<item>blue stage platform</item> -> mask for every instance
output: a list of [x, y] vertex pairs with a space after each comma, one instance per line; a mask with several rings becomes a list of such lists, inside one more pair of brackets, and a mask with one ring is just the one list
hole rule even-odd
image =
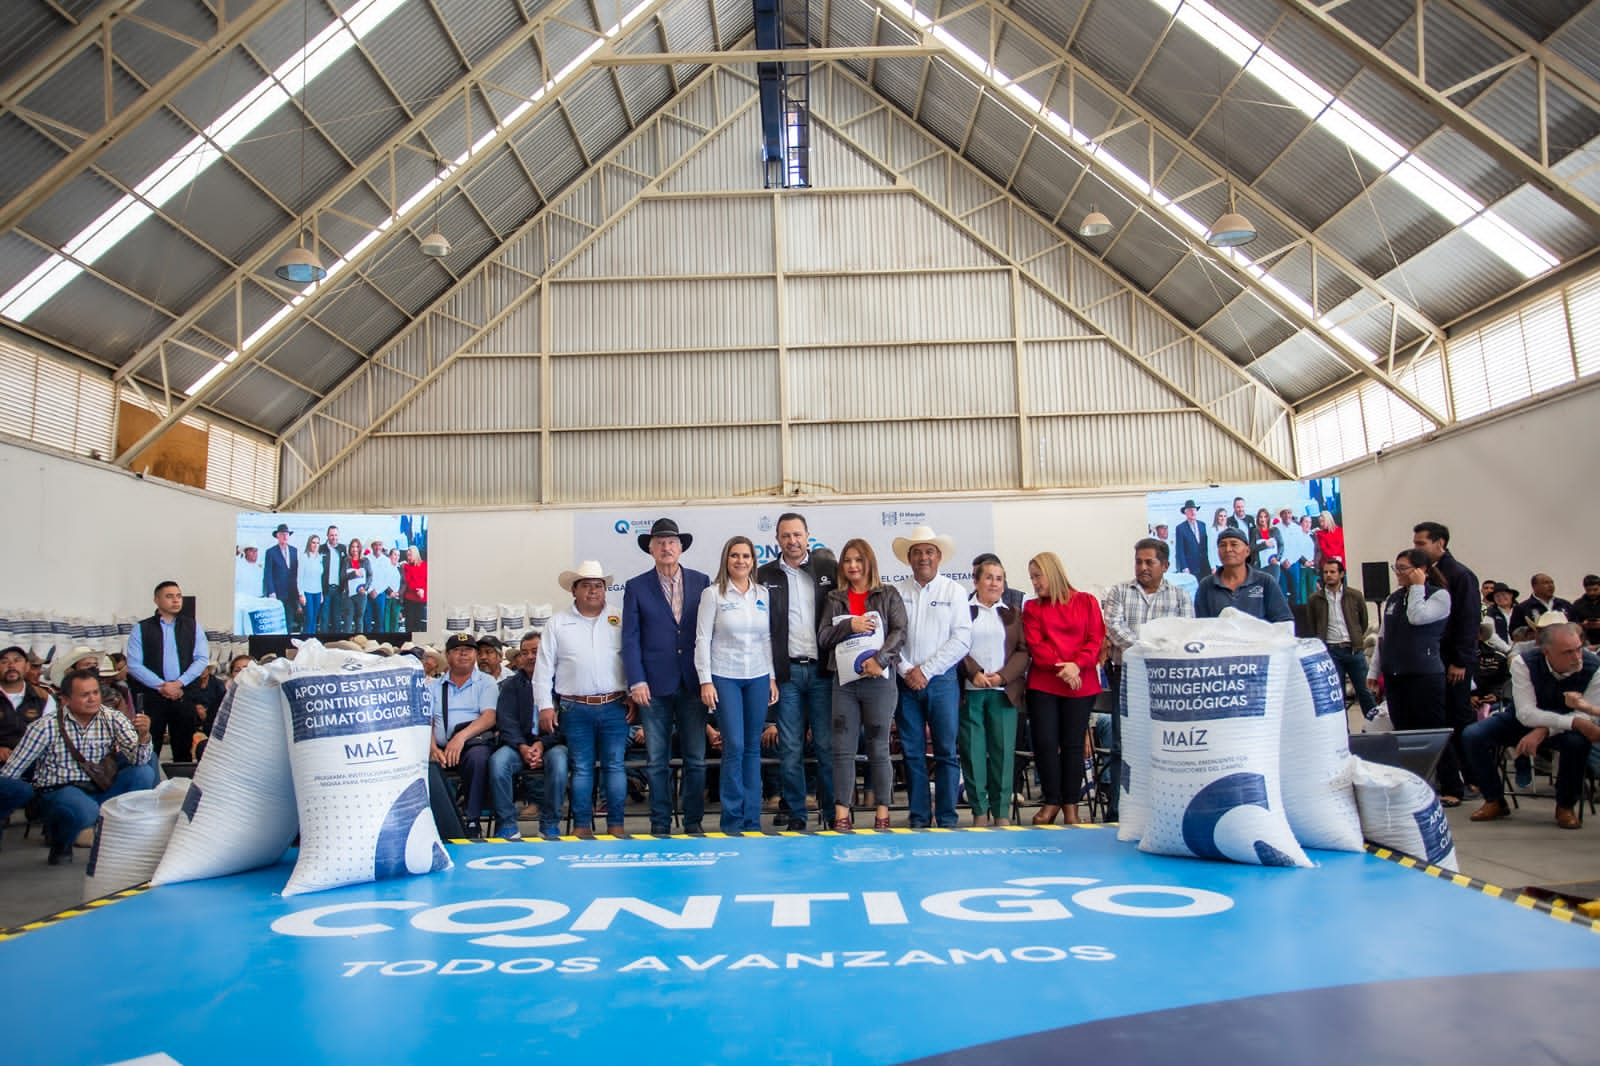
[[5, 1037], [7, 1063], [112, 1063], [158, 1055], [180, 1064], [452, 1063], [472, 1058], [642, 1064], [737, 1062], [1161, 1063], [1600, 1062], [1600, 938], [1585, 918], [1556, 918], [1371, 854], [1312, 853], [1319, 869], [1271, 869], [1143, 855], [1105, 828], [1017, 829], [472, 844], [451, 845], [456, 867], [447, 873], [282, 899], [288, 864], [222, 880], [127, 892], [63, 918], [0, 933], [0, 965], [18, 1012]]

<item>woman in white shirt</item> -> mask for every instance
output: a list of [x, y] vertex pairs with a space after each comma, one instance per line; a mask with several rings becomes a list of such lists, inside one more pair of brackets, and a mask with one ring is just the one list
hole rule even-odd
[[1001, 602], [1006, 585], [1004, 569], [998, 561], [986, 561], [977, 566], [974, 573], [975, 592], [969, 601], [972, 623], [970, 652], [961, 665], [965, 688], [957, 739], [974, 825], [1010, 825], [1017, 714], [1024, 697], [1029, 658], [1020, 613]]
[[303, 632], [308, 635], [317, 633], [318, 617], [322, 606], [324, 574], [326, 561], [320, 550], [321, 540], [315, 533], [308, 538], [299, 557], [298, 574], [299, 600], [304, 612]]
[[767, 589], [754, 579], [756, 549], [748, 538], [736, 535], [725, 544], [716, 578], [702, 594], [697, 617], [695, 664], [701, 683], [702, 702], [716, 713], [722, 736], [720, 787], [720, 829], [726, 833], [760, 831], [761, 787], [760, 741], [768, 707], [779, 700], [773, 673]]

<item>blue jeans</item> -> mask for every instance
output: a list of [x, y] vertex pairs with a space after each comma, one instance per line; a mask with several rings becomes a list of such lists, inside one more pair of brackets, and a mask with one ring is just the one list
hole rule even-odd
[[385, 631], [388, 594], [386, 592], [370, 597], [363, 594], [360, 617], [357, 632], [368, 633]]
[[0, 827], [3, 827], [12, 812], [24, 806], [34, 795], [34, 789], [30, 783], [19, 778], [0, 776]]
[[764, 726], [771, 685], [769, 675], [748, 679], [734, 679], [715, 676], [712, 680], [717, 694], [717, 717], [722, 733], [722, 752], [720, 780], [720, 827], [723, 832], [760, 831], [760, 816], [762, 803], [760, 738]]
[[[1517, 719], [1514, 712], [1509, 710], [1493, 714], [1465, 728], [1462, 739], [1469, 767], [1473, 772], [1485, 801], [1504, 802], [1504, 791], [1495, 754], [1497, 748], [1514, 746], [1531, 730]], [[1557, 807], [1574, 808], [1580, 804], [1585, 770], [1593, 746], [1582, 734], [1570, 730], [1552, 735], [1540, 748], [1552, 751], [1556, 760], [1556, 803]]]
[[666, 697], [653, 696], [643, 714], [647, 753], [647, 776], [650, 788], [650, 813], [651, 833], [659, 835], [670, 833], [673, 813], [670, 763], [673, 728], [677, 729], [682, 759], [682, 814], [684, 829], [699, 832], [703, 820], [705, 800], [706, 711], [697, 691], [681, 688]]
[[1342, 679], [1348, 679], [1356, 693], [1364, 716], [1371, 719], [1375, 706], [1375, 697], [1367, 686], [1369, 666], [1363, 651], [1329, 646], [1327, 650]]
[[[956, 806], [959, 796], [958, 726], [960, 693], [956, 670], [952, 668], [930, 679], [922, 691], [914, 691], [900, 681], [896, 720], [905, 757], [909, 808], [909, 823], [912, 828], [928, 827], [932, 812], [939, 827], [955, 827], [957, 823]], [[930, 726], [932, 735], [937, 812], [930, 811], [929, 776], [925, 758], [925, 736]]]
[[617, 828], [623, 825], [627, 795], [624, 759], [629, 729], [624, 702], [620, 699], [603, 705], [593, 705], [567, 700], [561, 702], [560, 722], [569, 750], [573, 818], [576, 829], [591, 829], [593, 825], [593, 804], [596, 755], [598, 751], [607, 802], [607, 828]]
[[142, 765], [130, 765], [119, 771], [111, 787], [103, 792], [86, 791], [76, 786], [68, 786], [40, 794], [41, 819], [48, 839], [57, 844], [70, 844], [81, 831], [94, 825], [98, 818], [100, 805], [110, 798], [132, 791], [154, 788], [157, 782], [157, 772], [153, 761]]
[[[545, 748], [543, 755], [543, 769], [539, 773], [543, 783], [539, 801], [539, 822], [541, 836], [559, 835], [561, 813], [565, 805], [569, 778], [568, 750], [564, 744]], [[503, 744], [491, 757], [489, 770], [492, 801], [498, 825], [495, 835], [500, 836], [517, 824], [514, 790], [515, 775], [525, 768], [518, 748]]]
[[302, 631], [309, 636], [317, 633], [318, 617], [321, 609], [323, 596], [319, 593], [304, 592], [305, 602], [304, 609], [305, 617]]
[[817, 768], [816, 789], [818, 806], [826, 818], [831, 818], [834, 799], [832, 756], [831, 686], [819, 663], [790, 663], [790, 681], [779, 683], [778, 726], [781, 791], [789, 811], [790, 824], [806, 822], [805, 737], [809, 725]]

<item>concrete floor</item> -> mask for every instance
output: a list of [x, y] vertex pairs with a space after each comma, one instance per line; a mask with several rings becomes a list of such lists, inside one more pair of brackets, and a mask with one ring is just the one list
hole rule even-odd
[[[1468, 820], [1474, 800], [1448, 813], [1462, 873], [1508, 889], [1600, 880], [1600, 818], [1588, 815], [1584, 830], [1561, 831], [1553, 820], [1554, 806], [1548, 783], [1541, 779], [1536, 790], [1543, 794], [1520, 797], [1521, 806], [1509, 819], [1475, 825]], [[0, 928], [15, 926], [80, 904], [88, 849], [76, 849], [73, 864], [50, 867], [37, 829], [24, 841], [21, 814], [17, 813], [0, 836]], [[644, 804], [629, 804], [628, 831], [642, 834], [648, 830], [648, 814]], [[531, 835], [536, 826], [525, 821], [523, 831]]]

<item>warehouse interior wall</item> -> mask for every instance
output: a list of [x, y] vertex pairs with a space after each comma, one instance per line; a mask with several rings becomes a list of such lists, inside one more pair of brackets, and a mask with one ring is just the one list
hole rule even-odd
[[1593, 449], [1585, 438], [1600, 425], [1600, 387], [1581, 388], [1456, 430], [1436, 439], [1370, 457], [1335, 472], [1341, 476], [1347, 541], [1355, 561], [1388, 561], [1411, 542], [1411, 527], [1420, 520], [1441, 521], [1452, 530], [1451, 550], [1482, 579], [1498, 579], [1529, 595], [1528, 577], [1537, 570], [1552, 574], [1563, 599], [1582, 595], [1581, 576], [1600, 570], [1594, 532], [1600, 525], [1600, 499], [1593, 490]]

